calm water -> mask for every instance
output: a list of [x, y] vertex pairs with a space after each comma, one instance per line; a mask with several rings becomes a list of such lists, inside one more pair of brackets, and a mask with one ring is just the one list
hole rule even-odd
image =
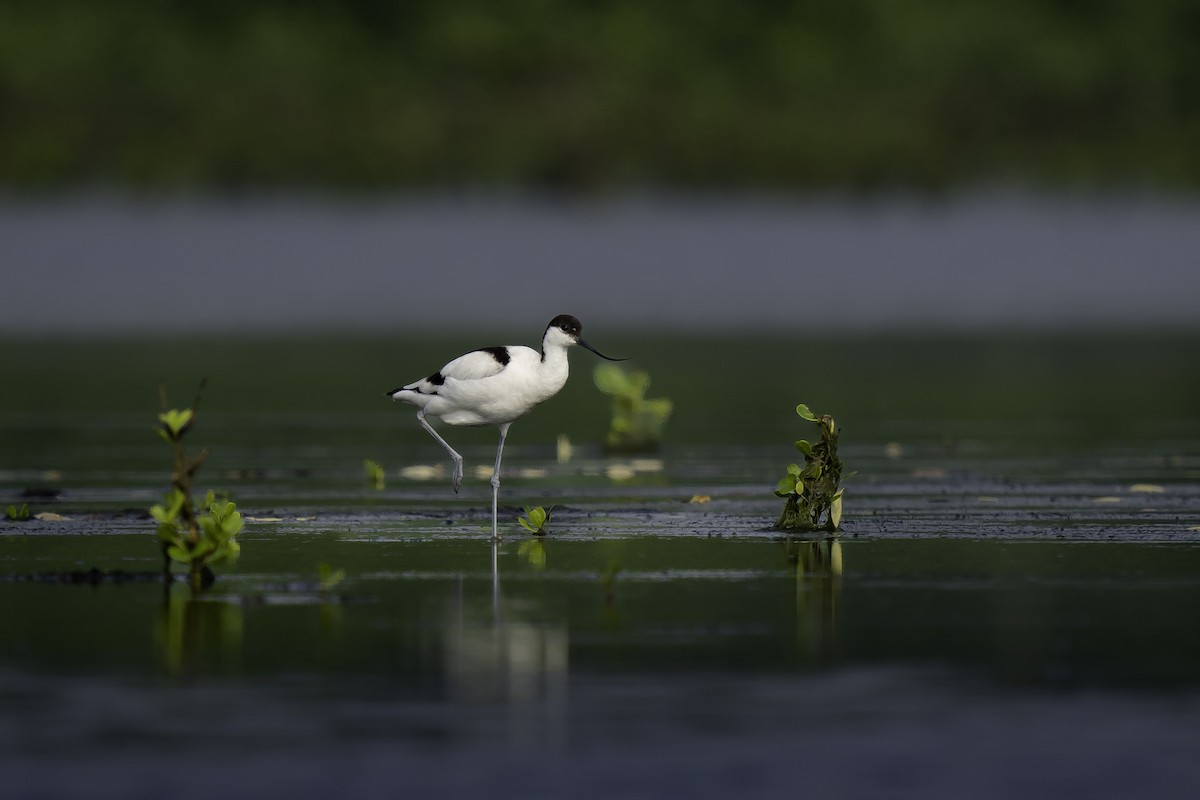
[[[1200, 714], [1200, 397], [1195, 336], [872, 338], [738, 341], [602, 335], [589, 336], [604, 350], [635, 355], [677, 407], [663, 452], [645, 460], [605, 455], [598, 445], [607, 423], [606, 400], [590, 387], [585, 353], [565, 393], [512, 428], [502, 492], [507, 540], [495, 550], [487, 543], [489, 486], [472, 468], [492, 462], [493, 431], [449, 431], [468, 461], [463, 494], [451, 494], [440, 449], [379, 392], [464, 348], [400, 333], [368, 339], [10, 340], [2, 344], [15, 381], [0, 396], [0, 502], [26, 501], [68, 519], [0, 524], [0, 785], [8, 796], [229, 796], [293, 795], [574, 797], [795, 796], [1007, 797], [1193, 797], [1200, 788], [1194, 737]], [[155, 570], [159, 562], [145, 509], [164, 489], [166, 454], [152, 432], [159, 376], [183, 405], [199, 373], [211, 378], [193, 439], [212, 448], [204, 485], [229, 491], [249, 516], [242, 559], [201, 599], [151, 581], [67, 586], [48, 577], [68, 570]], [[769, 492], [806, 426], [791, 410], [799, 400], [838, 414], [851, 480], [840, 541], [780, 541], [769, 528], [782, 503]], [[550, 536], [534, 541], [512, 522], [520, 504], [555, 504]], [[382, 491], [365, 484], [362, 459], [381, 460], [389, 473]], [[326, 592], [316, 585], [318, 562], [346, 570], [346, 580]], [[716, 381], [699, 354], [732, 366]], [[555, 457], [559, 432], [574, 443], [571, 459]], [[747, 374], [762, 375], [755, 392], [739, 393]]]

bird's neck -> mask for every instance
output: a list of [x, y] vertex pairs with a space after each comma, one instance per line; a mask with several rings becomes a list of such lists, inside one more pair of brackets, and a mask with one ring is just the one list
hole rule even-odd
[[555, 344], [544, 343], [540, 368], [542, 387], [548, 392], [547, 396], [554, 394], [565, 385], [568, 376], [569, 366], [566, 347]]
[[567, 348], [547, 341], [543, 341], [541, 360], [544, 369], [553, 369], [565, 368], [567, 364]]

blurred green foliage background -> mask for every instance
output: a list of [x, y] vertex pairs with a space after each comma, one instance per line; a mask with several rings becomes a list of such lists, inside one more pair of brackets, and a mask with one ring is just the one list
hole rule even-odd
[[643, 185], [772, 189], [911, 186], [936, 187], [967, 181], [1021, 181], [1069, 185], [1144, 184], [1193, 188], [1200, 180], [1200, 5], [1192, 0], [1018, 0], [781, 2], [764, 0], [599, 0], [567, 3], [541, 0], [0, 0], [0, 187], [36, 188], [91, 184], [145, 187], [299, 187], [372, 188], [511, 185], [590, 190]]

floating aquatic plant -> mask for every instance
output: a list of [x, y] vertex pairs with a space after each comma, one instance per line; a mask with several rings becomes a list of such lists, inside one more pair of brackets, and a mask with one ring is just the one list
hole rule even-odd
[[206, 448], [194, 457], [187, 456], [183, 440], [194, 424], [196, 410], [205, 385], [202, 380], [191, 409], [168, 409], [165, 387], [159, 386], [163, 410], [159, 417], [158, 435], [171, 446], [173, 455], [171, 486], [162, 503], [152, 507], [149, 512], [158, 524], [158, 535], [164, 555], [164, 576], [169, 579], [171, 561], [187, 565], [189, 569], [189, 583], [194, 592], [208, 587], [215, 578], [211, 568], [214, 564], [237, 559], [241, 548], [235, 538], [244, 526], [244, 521], [235, 504], [224, 497], [219, 498], [211, 491], [207, 492], [202, 511], [198, 514], [192, 498], [192, 485], [196, 475], [210, 453]]
[[26, 521], [30, 519], [30, 511], [27, 503], [23, 503], [19, 506], [13, 505], [9, 505], [6, 510], [6, 518], [11, 521]]
[[364, 472], [369, 483], [377, 490], [383, 490], [385, 487], [385, 478], [386, 474], [382, 465], [375, 461], [370, 459], [364, 459]]
[[324, 562], [320, 562], [317, 567], [318, 577], [318, 588], [320, 592], [326, 592], [330, 591], [334, 588], [345, 578], [346, 574], [344, 569], [334, 569], [328, 564]]
[[525, 528], [538, 537], [546, 534], [545, 526], [549, 523], [553, 507], [546, 509], [540, 506], [531, 508], [526, 506], [525, 510], [526, 516], [518, 518], [518, 522]]
[[815, 444], [801, 438], [795, 442], [796, 449], [804, 455], [804, 466], [794, 463], [788, 465], [786, 474], [778, 483], [775, 494], [787, 501], [775, 528], [788, 531], [838, 530], [842, 513], [843, 477], [843, 464], [837, 452], [838, 431], [832, 416], [824, 415], [818, 418], [805, 404], [799, 404], [795, 410], [800, 417], [819, 426], [820, 439]]
[[600, 391], [611, 396], [612, 419], [605, 443], [608, 452], [632, 453], [657, 451], [661, 443], [663, 428], [672, 411], [672, 402], [666, 398], [645, 399], [645, 393], [651, 383], [648, 374], [641, 370], [629, 371], [612, 364], [601, 364], [596, 367], [593, 374], [594, 383]]

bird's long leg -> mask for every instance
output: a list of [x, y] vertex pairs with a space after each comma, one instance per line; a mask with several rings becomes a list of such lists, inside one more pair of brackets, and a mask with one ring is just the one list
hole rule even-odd
[[455, 451], [443, 437], [438, 434], [426, 420], [424, 408], [417, 411], [417, 418], [421, 426], [437, 441], [441, 444], [453, 460], [454, 466], [452, 478], [452, 486], [455, 493], [459, 492], [463, 477], [463, 457]]
[[500, 469], [502, 453], [508, 430], [512, 423], [504, 423], [499, 426], [500, 436], [496, 456], [496, 460], [491, 480], [493, 489], [492, 510], [492, 541], [499, 540], [497, 524], [497, 515], [498, 493], [500, 482]]

